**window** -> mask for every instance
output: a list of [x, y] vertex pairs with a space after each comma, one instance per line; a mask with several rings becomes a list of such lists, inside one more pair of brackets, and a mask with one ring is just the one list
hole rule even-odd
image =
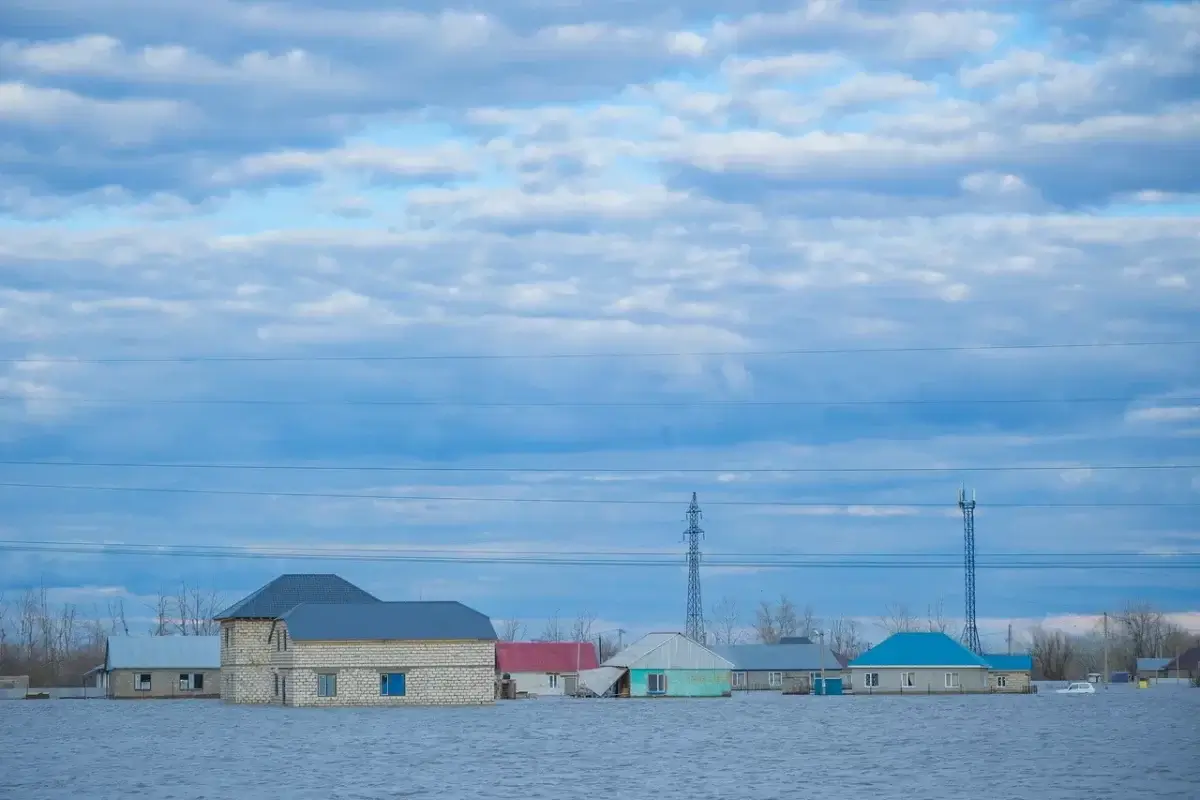
[[950, 689], [961, 688], [959, 672], [949, 672], [945, 674], [945, 687]]
[[380, 676], [380, 695], [391, 697], [402, 697], [406, 695], [406, 682], [404, 673], [382, 673]]
[[548, 684], [550, 688], [558, 688], [558, 680], [559, 676], [556, 674], [548, 674]]
[[152, 682], [150, 673], [143, 673], [135, 675], [135, 691], [150, 691]]
[[224, 644], [228, 647], [231, 643], [231, 634], [232, 630], [231, 626], [226, 626], [223, 631], [224, 635]]
[[1002, 674], [997, 676], [997, 686], [1000, 688], [1006, 688], [1007, 684], [1007, 676]]
[[337, 697], [337, 675], [334, 673], [317, 674], [317, 679], [318, 683], [317, 692], [318, 697]]
[[204, 677], [202, 673], [179, 673], [179, 687], [180, 691], [187, 691], [202, 690], [204, 687]]
[[744, 672], [732, 672], [732, 688], [744, 688], [747, 683], [747, 674]]
[[274, 696], [279, 696], [280, 690], [280, 686], [279, 677], [278, 673], [274, 673], [273, 677], [274, 679]]
[[667, 678], [665, 674], [661, 673], [650, 673], [647, 677], [647, 690], [648, 694], [665, 694], [667, 690]]
[[869, 688], [876, 688], [880, 686], [880, 677], [879, 673], [864, 673], [863, 677], [864, 679], [864, 687]]
[[768, 675], [768, 680], [769, 686], [773, 688], [782, 687], [783, 679], [783, 672], [770, 672]]
[[282, 644], [282, 649], [287, 652], [288, 648], [288, 634], [286, 628], [282, 630], [281, 636]]
[[905, 672], [901, 674], [901, 688], [915, 688], [915, 672]]

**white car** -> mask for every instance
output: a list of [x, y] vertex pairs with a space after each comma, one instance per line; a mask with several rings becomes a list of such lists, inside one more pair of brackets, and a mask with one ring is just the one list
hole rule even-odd
[[1059, 694], [1095, 694], [1095, 687], [1090, 682], [1074, 682], [1069, 684], [1066, 688], [1055, 690]]

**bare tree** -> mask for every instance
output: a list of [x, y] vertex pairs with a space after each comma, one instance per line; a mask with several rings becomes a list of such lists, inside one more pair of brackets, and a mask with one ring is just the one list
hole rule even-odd
[[8, 656], [8, 620], [10, 613], [9, 605], [5, 596], [0, 592], [0, 672], [3, 671], [2, 665], [6, 663]]
[[501, 629], [499, 637], [500, 641], [511, 642], [518, 641], [523, 638], [526, 627], [521, 621], [514, 618], [501, 621]]
[[906, 604], [894, 604], [888, 606], [884, 615], [879, 618], [879, 624], [889, 635], [897, 633], [913, 632], [919, 630], [919, 625], [915, 616], [911, 614]]
[[127, 621], [123, 597], [115, 600], [110, 600], [107, 605], [107, 611], [110, 623], [109, 627], [112, 635], [129, 635], [129, 627]]
[[854, 619], [843, 617], [832, 621], [829, 626], [829, 646], [832, 651], [846, 660], [852, 660], [867, 649], [858, 624]]
[[1074, 645], [1070, 638], [1060, 631], [1048, 631], [1036, 627], [1031, 633], [1031, 641], [1030, 652], [1037, 672], [1046, 680], [1063, 680], [1067, 679], [1075, 650]]
[[939, 599], [935, 604], [927, 607], [927, 627], [930, 632], [935, 632], [946, 633], [949, 627], [949, 623], [944, 614], [943, 605], [943, 600]]
[[592, 632], [596, 619], [596, 614], [589, 612], [582, 612], [577, 616], [572, 625], [570, 632], [570, 640], [574, 642], [588, 642], [592, 641]]
[[713, 644], [720, 645], [738, 644], [742, 637], [740, 613], [735, 598], [726, 596], [713, 606], [709, 614], [707, 630]]
[[207, 636], [216, 635], [219, 631], [219, 625], [213, 618], [222, 606], [218, 593], [214, 591], [205, 591], [194, 587], [190, 588], [182, 581], [175, 595], [174, 606], [175, 618], [172, 622], [176, 631], [182, 636]]
[[152, 636], [168, 636], [176, 626], [173, 622], [171, 613], [173, 600], [164, 590], [159, 590], [154, 602], [146, 605], [154, 614], [154, 622], [149, 631]]
[[545, 642], [561, 642], [564, 638], [564, 632], [558, 610], [552, 616], [548, 618], [538, 640]]
[[754, 627], [756, 636], [761, 643], [774, 644], [784, 637], [796, 636], [801, 626], [801, 620], [794, 605], [786, 595], [781, 595], [779, 602], [775, 605], [763, 600], [757, 609]]
[[604, 634], [599, 637], [598, 646], [598, 656], [601, 663], [619, 652], [619, 639], [609, 634]]

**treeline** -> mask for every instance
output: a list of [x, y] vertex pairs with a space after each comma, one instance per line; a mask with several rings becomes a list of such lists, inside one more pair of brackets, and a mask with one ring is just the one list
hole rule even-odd
[[1173, 658], [1200, 644], [1200, 635], [1186, 630], [1148, 603], [1130, 603], [1124, 609], [1108, 616], [1107, 627], [1102, 619], [1092, 630], [1082, 634], [1068, 634], [1058, 630], [1034, 629], [1029, 633], [1028, 650], [1034, 659], [1035, 679], [1056, 680], [1084, 679], [1089, 673], [1104, 673], [1106, 662], [1109, 673], [1120, 671], [1135, 673], [1137, 658]]
[[144, 613], [128, 614], [125, 601], [119, 598], [108, 601], [103, 608], [97, 605], [86, 608], [74, 603], [52, 604], [46, 588], [31, 589], [15, 596], [0, 595], [0, 675], [27, 675], [33, 687], [79, 686], [88, 671], [104, 662], [106, 638], [115, 635], [214, 635], [219, 628], [211, 617], [222, 608], [219, 594], [181, 585], [174, 592], [160, 591], [152, 602], [146, 604]]

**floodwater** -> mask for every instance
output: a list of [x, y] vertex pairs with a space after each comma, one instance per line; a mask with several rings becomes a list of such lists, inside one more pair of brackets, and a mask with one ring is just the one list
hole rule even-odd
[[784, 800], [857, 798], [919, 800], [1048, 800], [1152, 797], [1156, 800], [1200, 799], [1200, 689], [1167, 686], [1142, 691], [1115, 687], [1092, 696], [792, 697], [758, 694], [711, 700], [526, 700], [468, 709], [294, 709], [226, 706], [214, 701], [9, 701], [0, 703], [0, 797], [4, 800], [126, 800], [146, 797], [155, 800], [373, 800], [387, 798], [546, 800], [643, 800]]

